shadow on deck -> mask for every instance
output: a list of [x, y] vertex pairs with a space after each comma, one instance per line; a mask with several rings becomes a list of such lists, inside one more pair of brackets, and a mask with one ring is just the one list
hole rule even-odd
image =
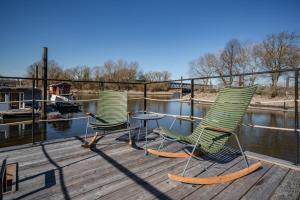
[[[3, 199], [135, 199], [238, 199], [242, 198], [249, 199], [282, 199], [286, 198], [293, 199], [298, 199], [300, 194], [300, 172], [293, 169], [278, 166], [267, 162], [263, 162], [263, 168], [249, 175], [237, 180], [218, 185], [193, 185], [178, 183], [168, 179], [167, 172], [180, 173], [185, 165], [186, 159], [161, 158], [154, 156], [145, 156], [143, 149], [143, 139], [136, 141], [136, 148], [131, 148], [123, 139], [127, 137], [124, 132], [116, 132], [103, 138], [92, 148], [88, 149], [81, 148], [81, 138], [68, 139], [63, 141], [35, 145], [30, 148], [12, 147], [7, 150], [3, 149], [0, 154], [1, 161], [6, 159], [8, 163], [15, 162], [19, 163], [18, 191], [14, 193], [3, 194]], [[193, 159], [187, 170], [188, 175], [201, 177], [217, 175], [222, 175], [239, 170], [245, 167], [242, 157], [236, 150], [227, 147], [219, 154], [207, 155], [197, 159]], [[159, 143], [157, 137], [153, 135], [148, 147], [156, 147]], [[177, 151], [181, 148], [176, 143], [169, 142], [168, 148]], [[257, 161], [250, 158], [250, 162]]]

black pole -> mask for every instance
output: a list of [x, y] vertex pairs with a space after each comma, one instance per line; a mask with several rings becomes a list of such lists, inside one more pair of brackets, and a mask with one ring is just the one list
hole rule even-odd
[[48, 61], [47, 54], [47, 47], [43, 47], [42, 63], [43, 69], [43, 94], [42, 111], [42, 119], [46, 119], [47, 118], [46, 111], [47, 101], [46, 103], [47, 97], [47, 59]]
[[[144, 114], [146, 112], [147, 108], [147, 98], [146, 100], [147, 96], [147, 85], [148, 84], [144, 83]], [[146, 121], [144, 121], [144, 127], [146, 127]]]
[[38, 65], [36, 65], [35, 68], [35, 78], [36, 82], [35, 86], [38, 87], [38, 79], [39, 81], [38, 74]]
[[34, 144], [35, 140], [35, 112], [34, 108], [35, 102], [35, 78], [36, 77], [32, 76], [32, 144]]
[[[47, 88], [48, 82], [47, 84], [48, 79], [47, 75], [47, 71], [48, 55], [48, 51], [47, 47], [43, 47], [42, 61], [43, 71], [43, 93], [42, 110], [42, 119], [46, 120], [47, 118], [46, 107], [47, 109]], [[42, 130], [43, 136], [42, 140], [46, 140], [47, 138], [47, 124], [46, 122], [42, 122]]]
[[298, 96], [299, 98], [298, 91], [298, 82], [299, 74], [299, 70], [297, 70], [299, 69], [295, 70], [295, 127], [296, 141], [297, 145], [296, 143], [296, 165], [299, 165], [299, 136], [298, 132], [299, 126], [299, 122], [298, 105]]
[[[191, 120], [194, 115], [194, 79], [191, 79], [191, 98], [190, 102], [191, 100], [190, 113], [190, 119], [191, 117]], [[193, 132], [193, 122], [191, 122], [191, 132]]]

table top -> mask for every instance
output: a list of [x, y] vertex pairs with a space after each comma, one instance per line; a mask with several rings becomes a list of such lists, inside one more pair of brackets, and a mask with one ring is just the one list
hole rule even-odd
[[142, 120], [156, 120], [164, 118], [165, 116], [161, 114], [149, 113], [137, 113], [133, 115], [132, 118]]

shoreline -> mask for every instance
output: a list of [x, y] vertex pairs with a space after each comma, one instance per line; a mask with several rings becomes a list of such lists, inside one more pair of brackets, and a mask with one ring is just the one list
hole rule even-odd
[[[147, 95], [165, 96], [170, 96], [176, 93], [176, 91], [165, 91], [153, 92], [147, 91]], [[95, 94], [99, 94], [99, 91], [89, 90], [85, 90], [83, 91], [72, 91], [73, 94], [88, 94], [86, 95], [92, 94], [90, 95]], [[135, 96], [143, 96], [144, 94], [144, 92], [143, 91], [139, 91], [129, 90], [128, 93], [128, 95]]]
[[[294, 108], [294, 97], [291, 95], [285, 96], [287, 97], [282, 97], [278, 96], [273, 98], [270, 97], [265, 95], [261, 95], [255, 94], [252, 99], [250, 105], [255, 107], [259, 107], [278, 108], [282, 108], [286, 109], [290, 108]], [[195, 92], [194, 97], [196, 99], [200, 99], [204, 101], [207, 101], [208, 104], [211, 104], [215, 99], [218, 93], [200, 92]], [[190, 94], [183, 96], [183, 98], [190, 98]], [[290, 101], [288, 102], [282, 102], [286, 100]]]

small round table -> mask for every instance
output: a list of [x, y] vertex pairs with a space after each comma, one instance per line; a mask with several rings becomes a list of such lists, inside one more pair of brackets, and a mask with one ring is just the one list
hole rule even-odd
[[140, 120], [140, 124], [138, 136], [138, 142], [139, 140], [139, 136], [141, 131], [142, 125], [143, 120], [145, 123], [145, 134], [146, 132], [145, 139], [145, 153], [147, 156], [147, 138], [148, 134], [147, 125], [149, 120], [155, 120], [158, 128], [159, 128], [159, 125], [158, 120], [164, 118], [165, 116], [161, 114], [159, 114], [148, 112], [140, 112], [135, 114], [131, 117], [134, 119]]

